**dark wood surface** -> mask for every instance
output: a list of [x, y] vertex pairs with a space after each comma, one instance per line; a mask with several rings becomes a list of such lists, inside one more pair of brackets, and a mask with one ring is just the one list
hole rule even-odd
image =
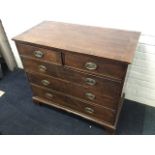
[[139, 32], [121, 30], [105, 28], [86, 26], [77, 25], [58, 22], [53, 22], [45, 21], [20, 35], [14, 38], [14, 40], [27, 43], [40, 45], [48, 47], [52, 47], [68, 51], [91, 55], [99, 57], [111, 59], [128, 63], [131, 63], [132, 61], [137, 44], [140, 34]]
[[[79, 86], [68, 81], [66, 81], [56, 78], [50, 76], [46, 76], [42, 74], [34, 73], [27, 72], [28, 78], [30, 82], [40, 86], [43, 86], [50, 89], [66, 93], [79, 98], [89, 101], [93, 102], [93, 103], [101, 105], [108, 108], [113, 108], [115, 111], [119, 99], [120, 91], [119, 89], [114, 89], [118, 92], [114, 92], [104, 89], [101, 90], [103, 91], [98, 91], [91, 89], [93, 90], [86, 88], [88, 87]], [[96, 97], [94, 99], [90, 99], [87, 97], [87, 93], [90, 93]], [[45, 85], [41, 82], [44, 80], [45, 80], [49, 82], [49, 84], [47, 85]]]
[[[78, 99], [76, 99], [70, 96], [71, 97], [61, 94], [63, 93], [58, 92], [43, 88], [33, 84], [31, 84], [31, 85], [33, 92], [34, 97], [39, 97], [45, 100], [51, 101], [51, 102], [60, 106], [62, 106], [69, 109], [73, 111], [76, 111], [80, 113], [84, 114], [88, 116], [99, 120], [102, 121], [109, 123], [111, 125], [113, 125], [115, 120], [115, 115], [116, 113], [110, 110], [104, 108], [100, 106], [96, 106], [92, 104], [88, 104], [87, 102], [84, 102]], [[87, 111], [87, 109], [91, 109], [93, 111]]]
[[[27, 70], [34, 71], [39, 73], [46, 74], [60, 78], [65, 79], [69, 81], [75, 82], [75, 83], [87, 86], [89, 86], [85, 81], [86, 78], [90, 78], [95, 80], [96, 82], [97, 83], [93, 86], [97, 86], [96, 85], [100, 87], [104, 81], [107, 83], [111, 82], [111, 85], [118, 85], [122, 83], [122, 81], [114, 79], [114, 78], [101, 75], [102, 74], [94, 74], [93, 72], [89, 72], [89, 73], [84, 70], [77, 70], [76, 68], [72, 68], [65, 66], [63, 66], [52, 64], [48, 62], [43, 61], [25, 57], [26, 56], [21, 56], [22, 61], [25, 68], [25, 70]], [[44, 70], [40, 70], [40, 65], [44, 66], [45, 69]]]
[[[34, 46], [22, 44], [20, 43], [16, 43], [16, 45], [20, 54], [21, 55], [31, 58], [33, 58], [41, 60], [47, 61], [51, 63], [53, 63], [62, 64], [61, 55], [61, 53], [59, 51], [51, 50]], [[43, 53], [43, 56], [40, 58], [36, 57], [34, 53], [35, 51], [39, 51]]]
[[[53, 77], [67, 81], [72, 83], [78, 87], [82, 89], [88, 90], [96, 94], [98, 94], [98, 93], [104, 96], [108, 96], [110, 98], [112, 97], [112, 99], [105, 98], [103, 103], [101, 104], [112, 109], [116, 109], [118, 103], [116, 99], [115, 101], [113, 98], [115, 97], [119, 97], [121, 92], [121, 90], [123, 83], [121, 83], [114, 81], [101, 77], [95, 76], [90, 74], [82, 73], [84, 72], [79, 72], [75, 70], [71, 70], [67, 68], [62, 67], [58, 65], [55, 65], [47, 63], [40, 61], [38, 61], [31, 59], [24, 58], [22, 57], [23, 64], [26, 71], [29, 72], [35, 72], [34, 74], [40, 73], [39, 74], [40, 74], [49, 75]], [[90, 78], [94, 80], [95, 80], [96, 83], [94, 85], [90, 85], [86, 83], [86, 78]], [[40, 71], [39, 66], [42, 65], [46, 67], [46, 71]], [[39, 75], [38, 76], [37, 78], [39, 78]]]
[[[100, 124], [107, 128], [112, 132], [116, 129], [118, 120], [122, 105], [122, 90], [128, 66], [132, 61], [140, 33], [136, 32], [95, 27], [77, 25], [55, 22], [44, 22], [14, 38], [26, 72], [28, 79], [31, 84], [33, 95], [33, 100], [34, 102], [47, 104], [64, 110], [73, 113]], [[35, 55], [37, 50], [37, 56]]]
[[[127, 64], [122, 63], [120, 62], [97, 57], [74, 53], [66, 52], [64, 58], [64, 65], [69, 67], [78, 69], [83, 70], [86, 72], [98, 74], [103, 75], [108, 77], [113, 78], [120, 80], [122, 80], [124, 78], [127, 67]], [[97, 67], [95, 70], [88, 70], [85, 66], [86, 62], [87, 64], [88, 62], [95, 63]]]
[[83, 113], [77, 112], [79, 111], [74, 111], [70, 109], [59, 105], [52, 102], [53, 101], [45, 100], [45, 99], [33, 96], [32, 99], [34, 103], [41, 105], [41, 104], [43, 105], [45, 104], [53, 107], [54, 108], [62, 110], [67, 112], [70, 113], [74, 114], [81, 117], [82, 118], [86, 119], [95, 123], [100, 124], [103, 128], [104, 126], [105, 132], [106, 130], [108, 134], [114, 134], [116, 129], [116, 126], [114, 125], [112, 125], [104, 121], [98, 120], [100, 119], [93, 118]]

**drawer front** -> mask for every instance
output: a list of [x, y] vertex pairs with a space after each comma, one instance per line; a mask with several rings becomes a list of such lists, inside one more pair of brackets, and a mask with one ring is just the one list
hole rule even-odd
[[121, 92], [122, 84], [111, 80], [99, 77], [73, 70], [70, 70], [66, 68], [60, 66], [47, 63], [39, 61], [34, 61], [31, 59], [25, 59], [24, 57], [23, 62], [26, 71], [28, 71], [42, 73], [48, 75], [50, 75], [58, 78], [63, 79], [82, 86], [94, 92], [101, 93], [108, 97], [116, 98], [116, 97], [120, 96]]
[[16, 43], [17, 48], [21, 56], [27, 56], [25, 57], [35, 58], [35, 59], [47, 61], [51, 63], [62, 64], [61, 55], [62, 54], [58, 51], [46, 49], [42, 48], [29, 45], [18, 43]]
[[67, 51], [64, 55], [64, 63], [66, 66], [82, 70], [92, 73], [99, 74], [109, 77], [114, 78], [121, 80], [124, 79], [125, 73], [126, 73], [127, 65], [126, 65], [122, 63], [111, 60], [86, 55], [79, 54], [68, 52]]
[[98, 119], [98, 120], [107, 122], [111, 124], [113, 124], [115, 119], [115, 112], [104, 108], [100, 106], [96, 106], [92, 104], [87, 103], [77, 99], [67, 96], [64, 95], [64, 94], [47, 89], [37, 86], [32, 84], [31, 87], [32, 85], [33, 94], [34, 96], [42, 98], [58, 105], [80, 113], [81, 114], [87, 115], [87, 116]]
[[41, 74], [27, 73], [29, 79], [31, 83], [33, 83], [37, 85], [43, 86], [47, 88], [55, 90], [71, 95], [88, 101], [104, 106], [108, 108], [113, 109], [115, 110], [117, 106], [118, 100], [120, 98], [108, 98], [102, 93], [104, 92], [97, 92], [93, 90], [89, 90], [88, 88], [83, 87], [79, 85], [76, 85], [67, 81], [65, 81], [52, 77]]

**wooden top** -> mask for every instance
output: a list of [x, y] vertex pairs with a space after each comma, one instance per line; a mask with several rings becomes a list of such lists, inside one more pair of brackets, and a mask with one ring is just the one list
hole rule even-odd
[[128, 63], [131, 63], [134, 55], [140, 34], [140, 32], [129, 31], [106, 28], [95, 27], [70, 24], [58, 22], [45, 21], [16, 37], [12, 40], [19, 41], [34, 44], [42, 45], [44, 46], [57, 48], [74, 52], [86, 54], [111, 59]]

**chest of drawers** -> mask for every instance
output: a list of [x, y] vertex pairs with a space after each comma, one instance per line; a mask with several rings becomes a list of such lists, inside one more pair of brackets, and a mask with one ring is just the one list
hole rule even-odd
[[52, 106], [80, 116], [97, 123], [103, 126], [113, 133], [116, 129], [117, 123], [122, 105], [124, 83], [128, 66], [132, 61], [140, 33], [138, 32], [119, 30], [71, 24], [56, 22], [47, 22], [45, 21], [13, 39], [15, 42], [21, 58], [26, 73], [32, 89], [34, 102], [47, 104]]

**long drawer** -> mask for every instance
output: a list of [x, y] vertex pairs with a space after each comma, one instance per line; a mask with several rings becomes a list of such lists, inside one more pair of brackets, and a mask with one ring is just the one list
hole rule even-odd
[[106, 96], [102, 93], [104, 92], [97, 92], [87, 88], [83, 87], [79, 85], [76, 85], [70, 82], [56, 78], [49, 76], [41, 74], [35, 73], [33, 73], [27, 72], [27, 75], [30, 82], [38, 85], [43, 86], [50, 89], [56, 90], [61, 92], [65, 92], [65, 93], [82, 99], [93, 102], [100, 105], [104, 106], [108, 108], [116, 110], [117, 104], [117, 97], [116, 99], [104, 97]]
[[55, 65], [41, 61], [34, 60], [30, 59], [22, 58], [23, 64], [27, 72], [36, 72], [41, 73], [47, 75], [54, 76], [54, 77], [62, 79], [82, 86], [88, 89], [98, 93], [101, 93], [108, 97], [116, 98], [120, 95], [122, 86], [122, 83], [117, 82], [112, 80], [100, 77], [85, 73], [73, 70], [68, 69], [58, 65]]
[[111, 110], [109, 110], [100, 106], [92, 105], [94, 104], [89, 104], [88, 102], [84, 102], [80, 100], [76, 99], [72, 97], [67, 96], [59, 92], [58, 92], [41, 87], [33, 84], [31, 84], [32, 90], [33, 90], [33, 94], [35, 97], [39, 97], [46, 100], [50, 101], [55, 104], [61, 106], [62, 106], [69, 109], [73, 111], [79, 112], [81, 114], [87, 115], [92, 118], [112, 124], [114, 123], [115, 119], [115, 112]]

